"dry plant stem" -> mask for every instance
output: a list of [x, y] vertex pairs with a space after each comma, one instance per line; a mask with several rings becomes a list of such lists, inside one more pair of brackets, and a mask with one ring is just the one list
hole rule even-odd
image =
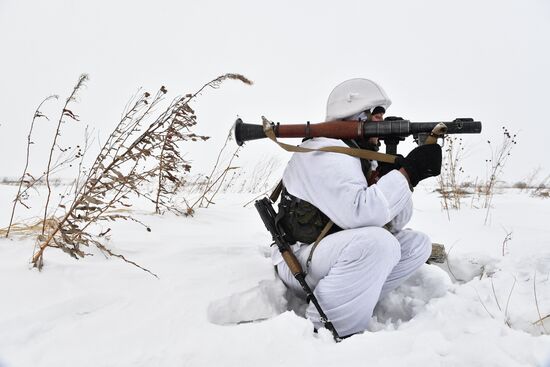
[[[546, 330], [543, 320], [544, 320], [540, 311], [538, 299], [537, 295], [536, 282], [537, 270], [535, 269], [533, 282], [533, 286], [535, 302], [536, 307], [539, 318], [540, 322], [541, 320], [541, 325], [546, 335], [547, 334], [548, 334], [547, 328]], [[546, 316], [546, 317], [550, 316], [550, 315]]]
[[550, 314], [547, 315], [534, 322], [533, 325], [535, 325], [535, 324], [544, 322], [544, 320], [549, 319], [550, 319]]
[[450, 137], [446, 139], [447, 143], [443, 157], [442, 172], [438, 177], [439, 191], [441, 195], [441, 206], [446, 211], [448, 220], [450, 220], [450, 209], [460, 209], [461, 203], [461, 199], [464, 194], [463, 190], [460, 186], [460, 174], [464, 172], [464, 171], [460, 164], [462, 160], [462, 155], [464, 151], [461, 138]]
[[[207, 179], [205, 187], [206, 188], [210, 185], [210, 180], [213, 176], [218, 166], [221, 157], [231, 137], [231, 131], [232, 133], [231, 129], [225, 140], [224, 144], [220, 150], [217, 156], [217, 158], [211, 172], [207, 177]], [[202, 194], [201, 200], [198, 206], [202, 206], [203, 198], [205, 198], [206, 191]]]
[[544, 320], [549, 319], [550, 319], [550, 314], [547, 315], [540, 319], [534, 322], [533, 325], [538, 324], [540, 321], [540, 323], [544, 323]]
[[[73, 212], [75, 208], [83, 202], [83, 196], [80, 196], [79, 199], [74, 201], [70, 208], [53, 231], [48, 237], [40, 246], [37, 252], [33, 256], [32, 261], [38, 268], [42, 261], [43, 253], [47, 246], [51, 246], [50, 243], [54, 238], [57, 233], [61, 230], [62, 226], [68, 219]], [[80, 233], [84, 233], [88, 226], [95, 222], [99, 216], [105, 212], [121, 195], [120, 194], [125, 185], [123, 183], [115, 195], [115, 198], [111, 200], [105, 208], [91, 220], [81, 229], [80, 228]], [[136, 165], [134, 168], [138, 165], [136, 161]]]
[[447, 217], [449, 221], [451, 220], [450, 215], [449, 206], [448, 195], [444, 190], [444, 183], [443, 183], [441, 175], [438, 178], [438, 180], [440, 187], [442, 198], [442, 204], [441, 204], [444, 210], [446, 211]]
[[207, 199], [208, 203], [206, 206], [207, 209], [212, 202], [213, 204], [213, 200], [221, 188], [224, 181], [226, 177], [228, 172], [231, 170], [237, 169], [239, 167], [232, 167], [231, 165], [233, 161], [238, 155], [237, 155], [241, 147], [237, 147], [237, 148], [233, 154], [227, 167], [216, 181], [217, 181], [221, 178], [217, 188], [209, 199]]
[[[131, 136], [133, 132], [137, 130], [143, 120], [150, 114], [152, 110], [163, 98], [166, 93], [166, 89], [163, 86], [157, 93], [152, 102], [147, 103], [148, 93], [145, 93], [142, 98], [137, 101], [133, 108], [125, 117], [118, 126], [122, 128], [120, 135], [112, 144], [109, 148], [108, 151], [116, 147], [114, 154], [116, 157], [126, 142]], [[143, 113], [127, 126], [123, 128], [124, 121], [127, 119], [132, 120], [133, 113], [139, 111], [139, 106], [142, 102], [148, 105], [148, 107]], [[150, 125], [149, 129], [142, 134], [136, 141], [136, 146], [151, 130], [153, 131], [159, 128], [158, 119]], [[125, 156], [127, 152], [134, 148], [135, 145], [128, 148], [125, 154], [120, 155]]]
[[[119, 154], [120, 150], [132, 133], [137, 128], [139, 124], [149, 113], [153, 106], [157, 104], [165, 93], [159, 91], [151, 103], [148, 103], [148, 108], [137, 118], [135, 123], [125, 128], [124, 126], [125, 120], [132, 119], [133, 113], [139, 113], [139, 105], [143, 103], [149, 95], [146, 93], [135, 103], [131, 111], [128, 112], [117, 126], [104, 145], [94, 163], [86, 180], [86, 182], [90, 180], [93, 174], [98, 172], [101, 168], [102, 163], [109, 153], [113, 153], [114, 159], [107, 167], [103, 167], [102, 172], [97, 176], [101, 177], [118, 164], [124, 162], [122, 158], [127, 158], [132, 150], [138, 144], [147, 136], [155, 125], [155, 123], [151, 124], [148, 130], [144, 132], [141, 136], [137, 138], [131, 146], [127, 148], [123, 154]], [[91, 188], [95, 187], [95, 183]]]
[[90, 137], [91, 135], [88, 130], [88, 126], [86, 126], [84, 136], [84, 147], [78, 167], [78, 174], [74, 184], [74, 193], [75, 197], [77, 196], [78, 192], [80, 179], [84, 170], [82, 170], [84, 159], [89, 148]]
[[[64, 159], [57, 162], [51, 167], [50, 171], [50, 175], [55, 173], [61, 168], [66, 166], [66, 165], [71, 163], [75, 158], [75, 156], [70, 156], [65, 159]], [[21, 196], [25, 194], [32, 188], [34, 188], [35, 185], [39, 183], [45, 178], [46, 174], [44, 172], [43, 174], [36, 178], [32, 177], [32, 182], [29, 183], [26, 188], [22, 190], [21, 195]]]
[[50, 151], [46, 173], [46, 183], [48, 191], [45, 207], [43, 221], [44, 219], [44, 224], [42, 228], [42, 234], [44, 234], [49, 202], [51, 194], [51, 189], [49, 179], [52, 160], [58, 136], [60, 135], [60, 129], [63, 122], [65, 115], [76, 120], [76, 116], [69, 110], [67, 108], [70, 102], [74, 100], [77, 93], [84, 84], [88, 77], [86, 74], [82, 74], [80, 77], [71, 94], [67, 99], [64, 105], [61, 113], [59, 118], [55, 134]]
[[477, 176], [473, 185], [474, 190], [474, 194], [472, 194], [472, 195], [470, 203], [470, 208], [474, 208], [474, 197], [476, 196], [475, 192], [476, 193], [478, 185], [477, 186], [478, 178]]
[[263, 192], [256, 196], [252, 199], [244, 204], [243, 207], [246, 207], [253, 202], [254, 202], [261, 197], [268, 195], [269, 193], [274, 191], [274, 187]]
[[210, 199], [207, 198], [207, 195], [217, 183], [221, 180], [223, 181], [223, 179], [229, 170], [236, 169], [236, 167], [231, 167], [231, 164], [234, 159], [237, 155], [239, 148], [237, 148], [229, 162], [228, 165], [220, 175], [209, 185], [204, 189], [203, 193], [193, 204], [190, 208], [192, 210], [194, 209], [196, 205], [204, 199], [205, 200], [209, 203], [210, 203], [217, 192], [217, 189]]
[[512, 233], [514, 232], [508, 232], [503, 226], [503, 228], [506, 233], [506, 235], [503, 241], [502, 246], [502, 256], [505, 256], [505, 250], [508, 243], [512, 238]]
[[508, 319], [508, 310], [511, 297], [515, 286], [517, 282], [517, 278], [514, 277], [514, 282], [510, 290], [507, 301], [505, 309], [505, 321], [508, 326], [511, 327], [511, 326]]
[[[161, 214], [161, 206], [165, 200], [160, 199], [164, 195], [174, 194], [178, 187], [178, 181], [177, 174], [183, 169], [184, 172], [190, 172], [190, 165], [183, 158], [179, 152], [178, 143], [187, 140], [199, 140], [206, 141], [208, 137], [195, 135], [191, 132], [190, 128], [196, 124], [196, 118], [193, 111], [187, 104], [192, 100], [187, 97], [186, 99], [179, 99], [174, 102], [171, 114], [165, 117], [169, 124], [166, 130], [158, 158], [159, 163], [158, 172], [158, 186], [156, 191], [155, 210], [157, 214]], [[167, 180], [176, 186], [169, 189], [165, 181]], [[181, 134], [181, 130], [186, 130], [185, 134]]]
[[492, 319], [496, 319], [495, 318], [489, 311], [482, 300], [479, 294], [479, 293], [476, 288], [472, 286], [474, 289], [482, 306]]
[[99, 244], [97, 244], [98, 248], [103, 251], [107, 253], [111, 256], [117, 257], [128, 263], [129, 263], [141, 269], [159, 279], [158, 275], [145, 268], [121, 255], [121, 254], [114, 253], [103, 245]]
[[[272, 158], [266, 161], [262, 160], [255, 165], [253, 170], [251, 174], [246, 174], [250, 179], [249, 183], [245, 180], [240, 188], [240, 192], [248, 192], [253, 193], [256, 189], [259, 192], [266, 190], [270, 188], [270, 178], [279, 166], [279, 163], [277, 159]], [[281, 180], [279, 179], [277, 182]]]
[[32, 143], [31, 138], [35, 122], [38, 117], [44, 117], [48, 120], [47, 116], [43, 115], [40, 111], [43, 104], [51, 99], [56, 99], [59, 97], [55, 95], [51, 95], [46, 98], [39, 104], [34, 113], [29, 132], [27, 137], [26, 160], [24, 170], [19, 182], [18, 190], [14, 201], [10, 217], [10, 219], [5, 236], [7, 238], [9, 235], [13, 220], [17, 204], [20, 200], [22, 192], [22, 186], [25, 180], [25, 176], [27, 175], [27, 171], [30, 159], [30, 147]]
[[[207, 207], [211, 202], [207, 197], [207, 195], [221, 178], [220, 187], [223, 182], [229, 169], [234, 169], [231, 167], [226, 168], [222, 174], [214, 183], [210, 184], [210, 182], [219, 163], [223, 151], [224, 151], [231, 136], [231, 129], [219, 153], [211, 174], [207, 177], [207, 181], [203, 192], [198, 201], [186, 209], [188, 213], [192, 213], [195, 206], [199, 203], [201, 207], [204, 199], [208, 202]], [[195, 112], [190, 109], [185, 108], [188, 102], [197, 96], [207, 87], [218, 88], [222, 81], [226, 79], [232, 79], [239, 80], [247, 84], [251, 84], [253, 83], [241, 75], [235, 74], [225, 74], [202, 86], [196, 93], [187, 95], [183, 110], [186, 111]], [[162, 193], [166, 191], [162, 183], [166, 171], [165, 166], [167, 161], [164, 157], [165, 146], [170, 147], [171, 143], [171, 137], [169, 133], [162, 149], [159, 170], [159, 174], [156, 205], [156, 212], [160, 214], [160, 197]], [[181, 158], [172, 148], [172, 160]], [[171, 175], [173, 182], [175, 177], [174, 177], [168, 170], [167, 175], [170, 180]], [[215, 196], [219, 190], [219, 186], [213, 195]], [[197, 138], [201, 138], [205, 141], [205, 137], [194, 136]], [[230, 161], [236, 156], [237, 152], [236, 151]], [[172, 164], [173, 169], [178, 165]], [[194, 116], [191, 117], [194, 121]], [[172, 125], [168, 128], [171, 129]]]
[[162, 181], [163, 177], [164, 161], [164, 153], [166, 146], [166, 144], [164, 143], [161, 150], [159, 162], [158, 186], [155, 202], [155, 212], [160, 215], [160, 205], [159, 207], [161, 193]]
[[451, 268], [450, 263], [450, 253], [452, 250], [454, 246], [454, 244], [449, 248], [449, 252], [448, 250], [446, 255], [447, 259], [447, 266], [448, 268], [450, 273], [457, 282], [459, 280], [455, 275]]
[[[116, 192], [112, 199], [100, 210], [99, 209], [98, 213], [87, 222], [84, 227], [79, 230], [80, 232], [84, 232], [91, 224], [96, 222], [100, 216], [113, 206], [113, 204], [119, 200], [126, 192], [123, 192], [123, 190], [126, 186], [126, 182], [122, 182], [119, 188], [117, 188]], [[135, 166], [133, 170], [131, 171], [134, 171], [137, 166], [137, 161]], [[130, 172], [130, 176], [132, 173], [134, 172]]]
[[[513, 147], [516, 143], [516, 135], [511, 135], [505, 127], [503, 127], [503, 132], [504, 136], [502, 145], [497, 150], [496, 155], [491, 147], [491, 165], [491, 169], [489, 177], [486, 183], [484, 189], [485, 198], [483, 207], [487, 209], [484, 224], [487, 224], [492, 200], [496, 183], [503, 171], [504, 167]], [[488, 141], [488, 142], [490, 146], [490, 141]]]
[[502, 310], [497, 297], [494, 285], [493, 279], [491, 276], [491, 284], [492, 290], [495, 300], [497, 306], [500, 312], [501, 311], [502, 313]]

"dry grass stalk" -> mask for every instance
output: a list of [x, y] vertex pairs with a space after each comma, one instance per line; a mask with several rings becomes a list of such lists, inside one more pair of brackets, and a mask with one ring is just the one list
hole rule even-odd
[[[17, 222], [12, 224], [10, 228], [10, 233], [13, 235], [24, 236], [22, 237], [29, 236], [33, 236], [36, 232], [40, 232], [43, 226], [43, 219], [35, 219], [35, 221], [27, 220], [27, 223], [23, 222]], [[7, 232], [8, 227], [4, 228], [0, 228], [0, 236], [4, 236]]]
[[61, 126], [65, 121], [65, 116], [75, 121], [79, 121], [78, 116], [68, 109], [70, 102], [75, 101], [77, 93], [84, 85], [84, 83], [88, 80], [88, 76], [86, 74], [82, 74], [80, 77], [71, 94], [67, 99], [64, 105], [58, 121], [56, 130], [50, 151], [48, 161], [45, 178], [48, 192], [44, 212], [44, 218], [43, 216], [44, 224], [42, 230], [43, 235], [45, 231], [46, 221], [48, 210], [49, 202], [51, 194], [51, 188], [49, 179], [51, 167], [54, 151], [57, 145], [57, 140], [60, 135]]
[[506, 235], [503, 241], [502, 246], [502, 256], [505, 256], [506, 250], [506, 248], [509, 242], [510, 241], [512, 240], [512, 236], [513, 232], [508, 232], [508, 230], [507, 229], [503, 227], [504, 232], [505, 230]]
[[214, 181], [211, 186], [207, 189], [207, 193], [213, 190], [211, 195], [208, 199], [205, 194], [205, 198], [207, 201], [206, 208], [208, 208], [210, 204], [214, 204], [214, 198], [218, 193], [222, 187], [226, 179], [228, 174], [230, 171], [238, 169], [238, 167], [232, 165], [233, 160], [238, 157], [238, 153], [241, 147], [237, 147], [233, 153], [227, 166], [221, 173]]
[[182, 99], [177, 100], [173, 109], [173, 114], [168, 117], [168, 127], [164, 133], [164, 137], [159, 155], [158, 172], [158, 184], [156, 192], [155, 205], [155, 211], [160, 215], [162, 206], [170, 210], [174, 211], [174, 207], [167, 204], [170, 197], [174, 195], [180, 186], [182, 179], [178, 177], [182, 172], [186, 173], [190, 172], [191, 166], [181, 155], [178, 144], [186, 140], [197, 141], [206, 141], [209, 137], [193, 134], [190, 129], [197, 124], [194, 111], [188, 104], [195, 95], [190, 95]]
[[513, 291], [517, 282], [517, 278], [514, 277], [514, 282], [510, 290], [506, 304], [504, 314], [505, 318], [505, 322], [510, 328], [511, 326], [511, 324], [510, 324], [508, 311], [511, 298]]
[[491, 312], [488, 309], [482, 299], [479, 293], [475, 287], [473, 285], [472, 287], [476, 293], [477, 296], [479, 301], [484, 309], [487, 313], [492, 319], [496, 319], [495, 318]]
[[[80, 158], [80, 160], [78, 166], [78, 170], [77, 177], [73, 183], [74, 193], [75, 197], [78, 193], [78, 185], [81, 180], [81, 175], [85, 174], [83, 166], [85, 156], [88, 151], [90, 144], [91, 135], [88, 129], [88, 126], [86, 126], [84, 134], [84, 147], [83, 149], [79, 151], [79, 157], [77, 154], [76, 158]], [[78, 145], [77, 148], [81, 148]]]
[[535, 271], [533, 281], [533, 286], [535, 303], [537, 311], [539, 318], [540, 319], [533, 324], [535, 324], [540, 323], [545, 333], [548, 334], [548, 332], [544, 324], [544, 319], [550, 317], [550, 314], [545, 317], [543, 317], [540, 311], [538, 299], [537, 295], [536, 280], [537, 272], [535, 268]]
[[212, 169], [209, 175], [207, 176], [206, 177], [206, 181], [204, 187], [204, 191], [202, 195], [200, 197], [198, 201], [199, 201], [200, 208], [203, 204], [203, 200], [206, 200], [206, 194], [208, 191], [208, 189], [211, 185], [211, 181], [215, 174], [219, 164], [220, 164], [220, 160], [226, 148], [228, 143], [231, 140], [232, 130], [231, 128], [226, 138], [222, 147], [218, 153], [216, 160]]
[[[193, 211], [198, 202], [200, 207], [207, 207], [213, 203], [213, 199], [218, 193], [222, 187], [226, 179], [229, 172], [237, 169], [239, 167], [232, 166], [234, 159], [237, 158], [241, 147], [237, 147], [230, 156], [228, 163], [226, 164], [224, 168], [219, 169], [219, 166], [221, 158], [225, 152], [229, 142], [232, 140], [232, 129], [230, 129], [225, 140], [210, 174], [207, 178], [202, 194], [190, 208]], [[203, 203], [205, 201], [205, 206]]]
[[462, 186], [460, 176], [464, 171], [461, 164], [463, 159], [464, 148], [462, 142], [462, 138], [452, 137], [446, 137], [446, 144], [443, 157], [443, 161], [441, 173], [438, 177], [438, 183], [439, 187], [437, 191], [441, 194], [441, 203], [442, 207], [447, 213], [448, 219], [450, 220], [449, 209], [460, 209], [461, 203], [461, 198], [467, 193]]
[[486, 213], [485, 224], [487, 224], [490, 209], [496, 183], [501, 176], [506, 162], [511, 153], [514, 145], [517, 144], [516, 139], [517, 134], [511, 135], [505, 127], [502, 127], [503, 131], [503, 143], [493, 151], [490, 140], [488, 143], [491, 149], [491, 158], [485, 161], [489, 166], [488, 177], [482, 189], [482, 193], [484, 196], [483, 208], [487, 209]]
[[253, 193], [268, 189], [276, 186], [280, 178], [278, 177], [274, 186], [272, 177], [274, 173], [278, 172], [278, 168], [280, 167], [281, 163], [278, 159], [274, 157], [260, 160], [254, 167], [252, 171], [248, 176], [249, 180], [243, 180], [241, 187], [239, 192], [246, 192]]
[[141, 125], [150, 114], [153, 109], [163, 98], [167, 91], [164, 86], [153, 96], [146, 92], [140, 95], [124, 115], [107, 140], [81, 183], [77, 183], [74, 197], [70, 205], [60, 205], [65, 211], [65, 215], [58, 219], [56, 225], [39, 237], [39, 244], [32, 258], [33, 265], [40, 269], [43, 264], [43, 254], [47, 247], [58, 247], [76, 259], [87, 255], [82, 248], [93, 245], [108, 255], [118, 257], [154, 275], [155, 274], [105, 247], [103, 242], [110, 228], [98, 234], [90, 229], [92, 225], [119, 220], [132, 220], [142, 224], [124, 210], [132, 206], [130, 199], [133, 194], [140, 197], [143, 185], [158, 181], [160, 187], [155, 198], [147, 198], [156, 204], [157, 210], [168, 205], [164, 198], [170, 193], [166, 183], [175, 181], [177, 170], [190, 168], [188, 164], [177, 151], [177, 143], [187, 140], [196, 140], [203, 141], [207, 138], [191, 133], [190, 128], [196, 124], [196, 116], [188, 103], [207, 87], [216, 88], [226, 79], [237, 79], [249, 84], [249, 80], [237, 74], [226, 74], [206, 84], [196, 93], [177, 98], [142, 132]]
[[277, 182], [275, 185], [274, 185], [270, 188], [262, 192], [258, 195], [253, 198], [244, 204], [243, 203], [243, 207], [246, 207], [260, 198], [264, 196], [269, 196], [275, 189], [278, 184]]
[[27, 172], [29, 164], [30, 158], [30, 146], [33, 144], [32, 139], [32, 133], [34, 128], [34, 124], [37, 119], [43, 117], [49, 120], [47, 116], [40, 111], [44, 103], [52, 99], [56, 99], [59, 97], [56, 95], [52, 95], [47, 97], [39, 104], [34, 113], [27, 138], [26, 159], [24, 168], [23, 173], [20, 179], [17, 193], [13, 201], [13, 205], [11, 213], [10, 218], [9, 224], [5, 233], [6, 238], [9, 236], [10, 230], [12, 226], [16, 208], [17, 204], [19, 203], [27, 208], [29, 207], [23, 202], [25, 197], [26, 190], [22, 192], [23, 184], [27, 184], [27, 190], [33, 183], [31, 180], [35, 181], [32, 176]]
[[533, 325], [538, 324], [536, 323], [540, 323], [542, 324], [546, 319], [550, 319], [550, 314], [549, 314], [545, 316], [540, 318], [540, 319], [534, 322]]
[[547, 175], [536, 187], [532, 188], [530, 195], [534, 197], [546, 198], [550, 198], [550, 188], [549, 184], [550, 180], [550, 175]]
[[494, 298], [497, 306], [500, 312], [501, 311], [502, 313], [502, 309], [499, 302], [494, 285], [493, 277], [490, 277], [491, 281], [491, 285]]

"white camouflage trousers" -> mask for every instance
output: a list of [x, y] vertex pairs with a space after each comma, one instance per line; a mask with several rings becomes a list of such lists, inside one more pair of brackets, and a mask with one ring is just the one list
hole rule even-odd
[[[323, 310], [334, 325], [340, 336], [346, 336], [366, 330], [378, 300], [398, 286], [427, 260], [431, 252], [431, 242], [428, 236], [423, 233], [406, 229], [393, 234], [384, 228], [376, 227], [364, 227], [340, 231], [324, 238], [315, 249], [306, 279], [318, 300]], [[283, 261], [277, 265], [278, 274], [287, 286], [300, 294], [304, 294], [303, 290]], [[322, 327], [319, 314], [311, 302], [306, 311], [307, 318], [312, 321], [316, 328]], [[296, 256], [305, 270], [307, 261], [312, 245], [306, 245], [296, 251]]]

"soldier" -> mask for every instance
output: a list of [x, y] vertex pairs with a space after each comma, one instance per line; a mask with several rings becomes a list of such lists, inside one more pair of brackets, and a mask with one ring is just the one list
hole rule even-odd
[[[431, 251], [431, 241], [426, 234], [404, 228], [412, 214], [412, 188], [421, 180], [439, 174], [441, 165], [441, 147], [436, 144], [418, 146], [405, 158], [400, 158], [395, 166], [385, 169], [386, 173], [377, 180], [369, 180], [378, 163], [361, 160], [348, 155], [326, 152], [294, 153], [283, 175], [284, 188], [279, 206], [279, 220], [295, 238], [309, 238], [293, 245], [294, 252], [307, 273], [306, 281], [312, 288], [323, 309], [341, 336], [348, 336], [366, 330], [375, 306], [380, 298], [398, 286], [427, 260]], [[362, 120], [372, 124], [381, 121], [391, 102], [382, 88], [371, 80], [358, 78], [345, 81], [334, 88], [328, 99], [326, 120]], [[313, 138], [303, 142], [302, 146], [313, 149], [329, 146], [360, 146], [365, 149], [377, 150], [379, 144], [377, 138], [372, 138], [367, 142], [344, 141], [327, 138]], [[272, 257], [279, 275], [286, 285], [299, 294], [302, 289], [275, 248]], [[305, 313], [317, 329], [322, 326], [318, 312], [310, 303]], [[334, 224], [328, 234], [315, 246], [311, 244], [322, 228], [330, 219]]]

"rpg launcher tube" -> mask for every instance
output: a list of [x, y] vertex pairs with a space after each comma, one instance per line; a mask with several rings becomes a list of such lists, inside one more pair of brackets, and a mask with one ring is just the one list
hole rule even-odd
[[[376, 122], [349, 121], [343, 120], [329, 121], [331, 122], [280, 125], [279, 123], [271, 125], [276, 137], [285, 138], [298, 138], [321, 137], [340, 139], [365, 139], [371, 137], [387, 138], [390, 137], [406, 137], [410, 135], [415, 135], [423, 133], [430, 133], [439, 122], [412, 122], [408, 120], [396, 120]], [[234, 126], [235, 138], [239, 146], [248, 141], [266, 138], [263, 125], [245, 124], [241, 119], [237, 119]], [[482, 123], [469, 118], [459, 118], [449, 122], [443, 122], [447, 127], [446, 134], [476, 134], [481, 132], [482, 128]]]

